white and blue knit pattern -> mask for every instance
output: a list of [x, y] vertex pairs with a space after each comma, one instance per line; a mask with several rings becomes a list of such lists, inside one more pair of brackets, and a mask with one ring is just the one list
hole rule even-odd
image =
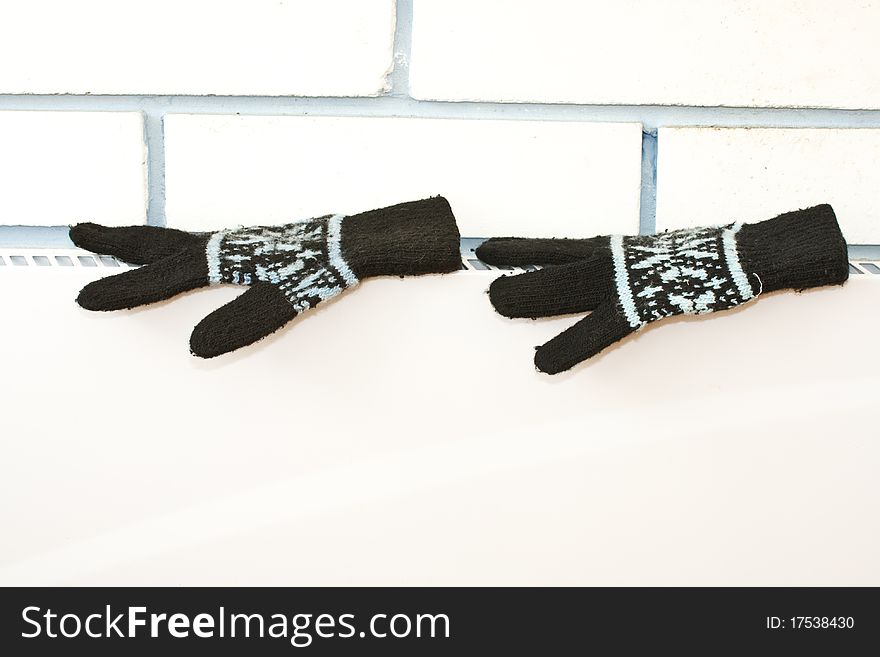
[[343, 256], [341, 245], [341, 229], [344, 217], [340, 215], [329, 216], [278, 226], [243, 227], [235, 230], [218, 232], [211, 235], [206, 248], [209, 283], [214, 284], [225, 283], [248, 285], [261, 281], [276, 285], [297, 311], [301, 312], [340, 293], [358, 283], [358, 279]]
[[723, 227], [673, 231], [649, 236], [611, 236], [610, 242], [615, 274], [615, 283], [622, 311], [632, 329], [638, 329], [648, 323], [665, 317], [682, 314], [701, 314], [730, 308], [750, 300], [756, 295], [742, 267], [736, 248], [736, 236], [739, 224]]

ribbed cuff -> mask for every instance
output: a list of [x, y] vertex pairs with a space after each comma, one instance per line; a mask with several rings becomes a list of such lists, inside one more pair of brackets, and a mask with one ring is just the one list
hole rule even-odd
[[328, 218], [327, 231], [327, 242], [328, 258], [331, 266], [337, 271], [344, 281], [347, 287], [351, 287], [355, 285], [360, 281], [351, 269], [348, 263], [342, 254], [341, 238], [342, 230], [342, 223], [347, 218], [342, 215], [336, 214]]
[[736, 237], [737, 248], [743, 268], [749, 277], [756, 276], [763, 292], [781, 289], [801, 289], [842, 283], [848, 279], [849, 269], [846, 244], [831, 205], [825, 204], [784, 214], [769, 220], [753, 224], [744, 224]]
[[220, 231], [211, 234], [207, 241], [205, 250], [206, 254], [208, 277], [208, 281], [210, 285], [216, 285], [222, 283], [220, 272], [220, 250], [222, 242], [228, 231]]
[[451, 272], [461, 268], [460, 237], [454, 216], [447, 200], [440, 196], [417, 201], [408, 202], [347, 217], [342, 224], [341, 235], [342, 254], [356, 276], [360, 279], [371, 276], [394, 275], [414, 275]]

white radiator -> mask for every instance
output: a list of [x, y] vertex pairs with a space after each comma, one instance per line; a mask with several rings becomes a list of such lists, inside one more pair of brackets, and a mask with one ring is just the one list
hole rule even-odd
[[101, 314], [80, 310], [73, 299], [87, 281], [122, 270], [111, 258], [99, 261], [81, 251], [1, 251], [0, 438], [0, 584], [268, 584], [880, 585], [880, 427], [878, 422], [880, 273], [875, 264], [859, 265], [845, 287], [769, 295], [756, 303], [715, 317], [676, 319], [647, 330], [570, 372], [552, 377], [534, 371], [532, 350], [577, 319], [507, 320], [494, 312], [484, 291], [498, 271], [464, 271], [441, 277], [371, 280], [253, 347], [207, 362], [188, 354], [188, 334], [200, 318], [241, 291], [215, 287], [137, 311]]

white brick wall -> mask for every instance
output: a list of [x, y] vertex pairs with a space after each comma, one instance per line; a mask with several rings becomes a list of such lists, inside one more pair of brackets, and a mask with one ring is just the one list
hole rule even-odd
[[[392, 0], [188, 1], [157, 0], [148, 11], [134, 12], [108, 0], [39, 0], [0, 7], [6, 27], [0, 53], [9, 64], [0, 71], [0, 130], [6, 135], [0, 156], [5, 194], [0, 198], [1, 224], [58, 225], [84, 218], [119, 224], [143, 221], [147, 199], [151, 223], [199, 229], [232, 223], [272, 223], [333, 210], [348, 212], [430, 194], [444, 194], [452, 201], [465, 235], [578, 235], [654, 228], [652, 177], [655, 165], [658, 184], [656, 225], [661, 228], [744, 216], [757, 218], [815, 202], [833, 202], [853, 243], [880, 243], [873, 193], [879, 156], [874, 133], [853, 127], [880, 127], [880, 49], [874, 44], [880, 4], [859, 2], [826, 3], [801, 1], [716, 3], [680, 0], [671, 3], [575, 1], [425, 0]], [[660, 129], [659, 156], [640, 148], [639, 124]], [[712, 131], [704, 128], [718, 124], [764, 124], [768, 129]], [[679, 104], [755, 108], [731, 112], [679, 108]], [[809, 106], [807, 113], [775, 110], [765, 106]], [[794, 123], [814, 130], [773, 128]], [[429, 100], [476, 100], [468, 105]], [[587, 102], [576, 109], [554, 105]], [[859, 108], [859, 113], [820, 108]]]
[[831, 4], [823, 0], [739, 0], [734, 2], [623, 0], [418, 0], [415, 4], [411, 86], [417, 98], [460, 100], [528, 101], [576, 103], [880, 108], [880, 71], [876, 35], [880, 26], [880, 3], [845, 0]]
[[834, 207], [848, 243], [880, 244], [880, 166], [880, 130], [752, 129], [686, 129], [661, 129], [659, 136], [659, 161], [657, 187], [657, 229], [695, 226], [739, 220], [750, 221], [765, 219], [786, 211], [828, 202]]
[[143, 126], [142, 116], [135, 112], [55, 112], [1, 111], [0, 116], [0, 224], [54, 226], [89, 220], [115, 225], [144, 223], [146, 202]]
[[384, 88], [384, 77], [391, 65], [394, 0], [151, 0], [149, 4], [136, 6], [114, 0], [29, 0], [25, 2], [7, 2], [0, 6], [0, 25], [5, 26], [0, 43], [0, 93], [287, 95], [344, 96], [376, 95]]
[[574, 236], [598, 232], [639, 232], [640, 125], [554, 122], [376, 118], [245, 117], [169, 115], [165, 123], [167, 170], [168, 226], [201, 231], [246, 223], [278, 223], [333, 212], [350, 213], [442, 193], [450, 200], [463, 235], [504, 235]]

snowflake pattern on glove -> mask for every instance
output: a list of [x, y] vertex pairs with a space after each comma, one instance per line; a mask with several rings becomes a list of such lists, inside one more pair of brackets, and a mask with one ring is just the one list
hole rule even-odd
[[611, 236], [610, 241], [618, 295], [625, 317], [632, 328], [637, 329], [650, 322], [674, 315], [707, 313], [730, 308], [750, 300], [757, 295], [742, 268], [736, 248], [736, 234], [740, 227], [739, 223], [722, 227], [675, 231], [649, 236]]
[[295, 309], [301, 312], [337, 295], [359, 282], [342, 255], [340, 240], [343, 215], [329, 215], [305, 221], [276, 226], [243, 227], [239, 229], [212, 233], [206, 248], [210, 284], [226, 283], [244, 285], [265, 282], [276, 285]]

